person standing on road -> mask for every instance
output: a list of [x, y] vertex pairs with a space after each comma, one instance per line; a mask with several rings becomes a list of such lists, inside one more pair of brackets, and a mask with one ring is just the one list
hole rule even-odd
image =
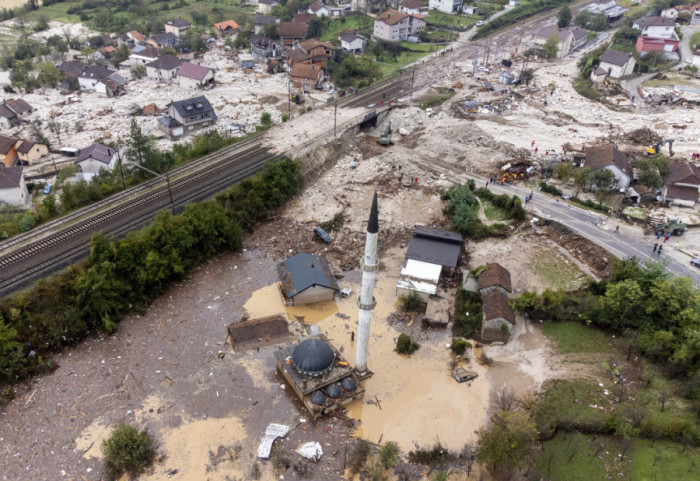
[[653, 253], [656, 253], [659, 245], [658, 243], [655, 243], [653, 249]]
[[674, 249], [677, 250], [678, 250], [679, 244], [679, 242], [676, 242], [674, 245]]
[[661, 254], [663, 246], [664, 245], [660, 245], [657, 252], [657, 256]]
[[657, 240], [659, 240], [661, 236], [662, 232], [660, 231], [658, 232], [657, 233]]
[[616, 226], [615, 233], [618, 234], [619, 234], [619, 226], [620, 225]]
[[670, 233], [670, 232], [666, 234], [664, 241], [664, 243], [669, 240], [671, 234]]
[[525, 202], [527, 205], [529, 201], [529, 197], [527, 195], [525, 198]]

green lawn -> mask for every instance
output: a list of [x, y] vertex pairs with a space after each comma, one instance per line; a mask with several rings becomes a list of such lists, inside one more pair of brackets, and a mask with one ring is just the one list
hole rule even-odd
[[441, 25], [457, 27], [463, 27], [468, 28], [475, 24], [481, 17], [480, 16], [466, 15], [455, 15], [447, 14], [434, 10], [430, 10], [425, 20], [428, 24], [435, 25]]
[[401, 44], [404, 48], [412, 50], [410, 51], [402, 51], [397, 57], [396, 62], [390, 54], [386, 53], [382, 55], [377, 63], [381, 70], [383, 76], [387, 76], [405, 66], [430, 54], [435, 52], [440, 47], [432, 44], [416, 44], [408, 42], [402, 42]]
[[372, 17], [361, 15], [353, 15], [344, 17], [344, 21], [340, 19], [331, 21], [325, 32], [319, 37], [323, 41], [330, 41], [337, 38], [338, 34], [344, 29], [356, 30], [363, 34], [368, 35], [372, 33], [373, 29], [374, 20]]
[[[691, 39], [690, 40], [691, 51], [696, 51], [694, 50], [700, 49], [700, 31], [692, 35]], [[694, 48], [692, 47], [695, 46]]]
[[498, 208], [490, 202], [482, 199], [481, 201], [484, 211], [484, 213], [487, 219], [493, 221], [503, 221], [507, 220], [507, 216], [505, 214], [502, 210]]
[[543, 322], [542, 327], [544, 334], [554, 341], [559, 352], [563, 354], [570, 353], [606, 353], [614, 351], [614, 346], [610, 336], [595, 328], [589, 327], [577, 322]]

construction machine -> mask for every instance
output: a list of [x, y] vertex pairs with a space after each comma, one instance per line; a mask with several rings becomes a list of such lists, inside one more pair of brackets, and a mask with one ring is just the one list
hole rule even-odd
[[672, 150], [673, 140], [662, 140], [653, 146], [647, 147], [646, 152], [648, 156], [659, 154], [661, 148], [664, 144], [668, 143], [669, 147], [669, 156], [673, 156], [675, 154]]
[[298, 89], [295, 93], [289, 95], [289, 99], [296, 104], [300, 104], [304, 103], [304, 99], [302, 90]]
[[653, 229], [654, 233], [664, 235], [668, 233], [672, 234], [674, 236], [679, 236], [687, 231], [687, 225], [676, 218], [670, 218], [665, 222], [657, 222], [653, 224]]
[[379, 145], [386, 146], [392, 145], [393, 143], [391, 139], [391, 122], [389, 121], [386, 127], [384, 132], [380, 135], [380, 137], [377, 141]]

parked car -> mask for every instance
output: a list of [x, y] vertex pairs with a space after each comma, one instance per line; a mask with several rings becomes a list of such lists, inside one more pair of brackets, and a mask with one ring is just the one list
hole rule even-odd
[[700, 258], [695, 258], [690, 261], [690, 264], [696, 267], [700, 268]]
[[52, 189], [52, 185], [50, 184], [46, 184], [43, 190], [43, 193], [46, 195], [50, 194]]
[[476, 22], [476, 27], [480, 27], [484, 25], [486, 23], [482, 20], [480, 20]]
[[331, 237], [325, 230], [320, 227], [315, 227], [314, 230], [314, 234], [318, 236], [322, 241], [326, 243], [330, 243], [332, 242], [332, 238]]
[[459, 383], [470, 381], [478, 377], [477, 373], [473, 371], [469, 371], [462, 367], [457, 367], [453, 372], [453, 378]]

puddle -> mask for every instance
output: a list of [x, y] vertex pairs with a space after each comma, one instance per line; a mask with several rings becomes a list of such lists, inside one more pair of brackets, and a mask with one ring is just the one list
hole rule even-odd
[[249, 300], [245, 303], [244, 308], [251, 318], [255, 318], [285, 313], [290, 321], [297, 319], [304, 321], [311, 324], [316, 324], [321, 320], [333, 315], [338, 311], [338, 307], [335, 301], [321, 302], [303, 306], [285, 306], [279, 289], [279, 282], [271, 285], [264, 287], [254, 292]]

